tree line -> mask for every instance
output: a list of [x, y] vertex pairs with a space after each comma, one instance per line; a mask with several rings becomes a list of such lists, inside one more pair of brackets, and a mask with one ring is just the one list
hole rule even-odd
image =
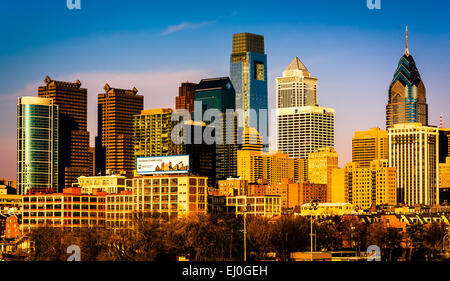
[[[184, 257], [191, 261], [236, 261], [243, 260], [244, 248], [243, 220], [242, 216], [226, 215], [212, 215], [208, 214], [173, 220], [165, 220], [156, 216], [148, 217], [136, 216], [133, 229], [124, 229], [112, 230], [98, 227], [74, 229], [70, 230], [59, 227], [37, 227], [25, 235], [32, 246], [30, 251], [17, 251], [16, 255], [28, 261], [63, 261], [68, 259], [67, 249], [71, 244], [80, 247], [82, 261], [169, 261]], [[426, 225], [413, 225], [404, 232], [400, 229], [386, 226], [379, 222], [366, 223], [360, 222], [355, 216], [348, 220], [338, 216], [313, 220], [314, 246], [316, 251], [348, 251], [365, 252], [369, 245], [380, 246], [382, 261], [398, 261], [402, 260], [415, 261], [443, 259], [442, 242], [447, 229], [444, 223], [433, 223]], [[310, 252], [310, 241], [311, 222], [309, 217], [290, 215], [283, 215], [276, 218], [269, 218], [258, 216], [247, 216], [247, 259], [256, 261], [272, 259], [288, 261], [292, 252]]]

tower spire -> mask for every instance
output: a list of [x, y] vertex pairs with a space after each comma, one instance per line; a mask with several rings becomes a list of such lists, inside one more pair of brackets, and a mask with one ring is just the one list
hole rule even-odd
[[406, 30], [405, 45], [406, 45], [405, 50], [405, 55], [409, 56], [408, 41], [408, 27], [406, 24]]

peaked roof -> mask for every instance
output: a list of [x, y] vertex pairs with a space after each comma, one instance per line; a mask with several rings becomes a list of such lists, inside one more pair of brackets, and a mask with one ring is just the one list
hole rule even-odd
[[295, 57], [294, 59], [286, 69], [287, 70], [303, 70], [308, 71], [308, 70], [302, 62], [300, 61], [298, 57]]

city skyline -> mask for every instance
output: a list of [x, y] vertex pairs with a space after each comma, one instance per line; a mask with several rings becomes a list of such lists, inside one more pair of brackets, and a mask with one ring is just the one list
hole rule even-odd
[[[427, 101], [429, 105], [429, 124], [439, 125], [439, 116], [450, 102], [444, 85], [446, 57], [437, 55], [450, 46], [448, 23], [440, 24], [438, 19], [420, 19], [400, 15], [394, 20], [380, 24], [387, 17], [398, 10], [397, 4], [383, 2], [382, 13], [366, 9], [365, 2], [349, 4], [328, 2], [328, 8], [316, 20], [306, 17], [305, 22], [289, 21], [279, 18], [271, 19], [260, 26], [247, 18], [250, 14], [247, 4], [243, 4], [242, 10], [227, 9], [222, 15], [210, 14], [212, 20], [181, 22], [177, 12], [168, 22], [163, 21], [149, 28], [148, 24], [141, 27], [135, 25], [143, 22], [124, 24], [123, 29], [114, 25], [82, 34], [91, 29], [85, 24], [70, 26], [71, 21], [61, 17], [62, 22], [48, 42], [34, 37], [35, 28], [49, 24], [45, 21], [26, 31], [22, 25], [3, 24], [13, 39], [10, 45], [1, 47], [0, 54], [5, 66], [0, 69], [2, 85], [0, 92], [2, 127], [1, 154], [4, 159], [0, 165], [0, 177], [15, 178], [15, 167], [7, 163], [15, 163], [16, 127], [16, 102], [18, 96], [37, 96], [37, 88], [42, 84], [46, 75], [61, 81], [81, 81], [88, 90], [88, 127], [92, 147], [96, 129], [96, 96], [106, 83], [122, 88], [136, 87], [145, 97], [144, 109], [167, 107], [175, 108], [174, 100], [180, 83], [187, 81], [197, 83], [204, 78], [229, 76], [229, 56], [232, 44], [231, 37], [232, 33], [251, 32], [265, 36], [268, 71], [269, 108], [275, 108], [275, 78], [279, 76], [296, 55], [320, 81], [318, 85], [318, 102], [336, 109], [336, 150], [339, 154], [341, 167], [351, 160], [351, 140], [354, 131], [367, 130], [377, 126], [384, 130], [385, 114], [384, 108], [387, 98], [389, 85], [399, 57], [404, 51], [404, 33], [405, 23], [409, 25], [409, 48], [415, 59], [427, 90]], [[71, 11], [53, 1], [54, 8], [72, 20], [89, 19], [101, 9], [116, 13], [123, 7], [117, 2], [107, 5], [102, 2], [95, 4], [83, 3], [82, 11]], [[343, 18], [320, 22], [337, 4]], [[406, 7], [407, 13], [417, 14], [428, 7], [422, 3]], [[435, 3], [433, 10], [434, 17], [447, 9], [448, 3]], [[348, 26], [365, 15], [370, 18], [357, 28]], [[152, 43], [169, 50], [162, 52], [161, 58], [151, 61], [158, 52]], [[13, 34], [16, 29], [21, 34], [30, 37], [28, 42], [24, 42]], [[23, 12], [18, 4], [5, 19], [10, 19], [17, 13]], [[127, 39], [131, 44], [109, 45], [118, 39]], [[313, 9], [325, 5], [323, 1], [319, 4], [307, 4], [306, 8]], [[132, 7], [121, 12], [136, 12], [136, 4], [132, 2]], [[307, 40], [299, 36], [300, 45], [292, 33], [298, 35], [309, 36]], [[47, 7], [48, 3], [40, 3], [36, 12]], [[448, 117], [444, 114], [444, 128], [450, 124]], [[258, 7], [257, 11], [267, 15], [267, 10]], [[182, 49], [177, 47], [184, 42], [190, 42]], [[129, 52], [124, 54], [121, 48], [130, 48]], [[149, 55], [145, 48], [151, 48], [153, 55]], [[343, 19], [353, 11], [354, 15], [348, 19]], [[96, 31], [104, 37], [96, 38]], [[174, 55], [174, 59], [169, 61], [169, 55]], [[201, 4], [191, 5], [190, 10]], [[350, 38], [348, 42], [339, 38]], [[273, 139], [274, 131], [272, 126], [271, 134]], [[119, 30], [115, 35], [111, 30]], [[331, 44], [339, 39], [339, 44]], [[280, 9], [276, 3], [274, 9]], [[289, 30], [282, 28], [289, 25]]]

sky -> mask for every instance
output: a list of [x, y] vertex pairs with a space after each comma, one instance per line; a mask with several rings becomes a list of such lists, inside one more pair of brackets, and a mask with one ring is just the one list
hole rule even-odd
[[269, 108], [275, 107], [275, 80], [297, 55], [314, 77], [318, 77], [318, 104], [322, 106], [335, 108], [336, 117], [336, 147], [341, 167], [351, 160], [351, 141], [354, 131], [365, 130], [374, 127], [385, 129], [385, 109], [389, 85], [405, 46], [405, 25], [408, 25], [410, 54], [414, 57], [427, 90], [430, 125], [439, 125], [439, 115], [443, 115], [444, 127], [450, 127], [450, 93], [446, 84], [449, 79], [450, 51], [450, 0], [380, 0], [380, 9], [368, 9], [366, 0], [322, 0], [248, 1], [244, 0], [210, 1], [195, 0], [187, 1], [81, 0], [81, 9], [67, 9], [67, 0], [17, 0], [3, 2], [0, 12], [0, 133], [0, 178], [16, 179], [16, 106], [18, 96], [37, 96], [37, 89], [48, 74], [52, 79], [74, 82], [79, 79], [88, 92], [88, 126], [92, 146], [96, 131], [96, 100], [106, 83], [115, 88], [137, 88], [145, 98], [144, 108], [173, 107], [180, 83], [185, 81], [198, 82], [203, 78], [228, 76], [233, 33], [248, 32], [264, 35], [268, 66]]

